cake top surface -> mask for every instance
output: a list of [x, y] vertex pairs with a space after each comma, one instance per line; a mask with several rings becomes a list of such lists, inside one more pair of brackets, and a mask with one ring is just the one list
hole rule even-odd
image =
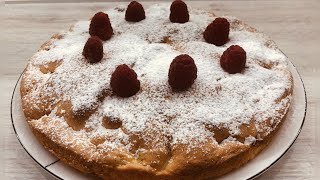
[[[41, 50], [32, 57], [27, 70], [38, 83], [38, 88], [30, 96], [38, 96], [40, 92], [51, 97], [54, 102], [65, 101], [71, 101], [73, 111], [78, 111], [84, 109], [97, 109], [86, 121], [85, 127], [91, 131], [83, 129], [75, 133], [89, 137], [104, 136], [112, 136], [113, 141], [105, 141], [104, 146], [115, 147], [128, 139], [128, 133], [139, 134], [147, 141], [154, 141], [153, 136], [143, 135], [151, 132], [171, 137], [171, 144], [196, 144], [210, 140], [215, 141], [212, 133], [205, 128], [209, 125], [228, 127], [230, 135], [238, 135], [240, 124], [249, 124], [252, 119], [258, 122], [277, 115], [277, 111], [290, 100], [286, 98], [280, 102], [276, 101], [291, 84], [287, 68], [287, 58], [268, 37], [243, 23], [238, 19], [231, 17], [225, 17], [231, 24], [229, 40], [225, 45], [219, 47], [204, 41], [202, 34], [208, 24], [217, 17], [207, 12], [189, 8], [190, 16], [189, 22], [183, 24], [171, 23], [169, 19], [170, 9], [170, 4], [161, 4], [152, 6], [146, 9], [146, 19], [136, 23], [128, 22], [124, 19], [125, 11], [120, 7], [106, 11], [110, 18], [114, 33], [111, 39], [103, 42], [104, 56], [100, 62], [95, 64], [88, 63], [82, 55], [84, 45], [90, 36], [88, 32], [90, 21], [81, 21], [77, 23], [68, 31], [61, 32], [62, 38], [51, 42], [48, 50]], [[102, 102], [97, 101], [101, 92], [110, 90], [110, 79], [112, 73], [119, 64], [128, 64], [137, 74], [141, 84], [141, 90], [135, 95], [128, 98], [122, 98], [111, 95], [105, 97]], [[182, 92], [173, 92], [168, 83], [168, 73], [170, 64], [174, 58], [181, 54], [187, 54], [193, 58], [198, 70], [198, 76], [191, 88]], [[222, 70], [219, 61], [222, 54], [230, 45], [239, 45], [247, 52], [247, 61], [245, 70], [241, 73], [230, 74]], [[107, 129], [102, 126], [103, 117], [111, 119], [121, 119], [123, 128], [117, 129]], [[61, 65], [56, 68], [54, 72], [45, 74], [40, 71], [39, 66], [46, 66], [52, 62], [62, 62]], [[57, 118], [68, 128], [70, 128], [62, 117], [57, 117], [54, 109], [49, 116]], [[244, 143], [251, 144], [255, 138], [249, 136]], [[231, 137], [225, 141], [234, 141]]]

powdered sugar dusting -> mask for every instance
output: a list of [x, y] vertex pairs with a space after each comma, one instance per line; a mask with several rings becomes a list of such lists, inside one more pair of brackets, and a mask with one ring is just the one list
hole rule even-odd
[[[32, 72], [32, 77], [45, 79], [44, 90], [46, 94], [58, 94], [58, 101], [71, 101], [73, 110], [97, 108], [97, 112], [87, 120], [86, 127], [93, 130], [88, 132], [80, 131], [90, 137], [104, 136], [113, 138], [103, 144], [111, 149], [128, 141], [128, 134], [139, 134], [144, 138], [148, 140], [147, 129], [153, 128], [154, 133], [163, 134], [171, 137], [171, 144], [192, 144], [189, 142], [202, 143], [210, 140], [215, 141], [213, 134], [206, 129], [205, 125], [222, 125], [228, 128], [231, 135], [240, 134], [239, 125], [248, 124], [253, 117], [258, 122], [278, 115], [278, 110], [290, 101], [288, 96], [280, 102], [274, 101], [291, 86], [286, 57], [276, 48], [270, 48], [265, 45], [269, 38], [258, 32], [250, 32], [244, 28], [230, 29], [230, 42], [220, 47], [206, 43], [203, 38], [202, 33], [206, 27], [214, 18], [206, 12], [190, 9], [190, 21], [184, 24], [170, 23], [169, 18], [169, 4], [153, 5], [146, 10], [146, 19], [137, 23], [125, 22], [124, 13], [113, 9], [107, 11], [115, 34], [110, 40], [103, 42], [104, 56], [101, 62], [94, 64], [88, 64], [82, 55], [83, 46], [89, 37], [88, 31], [89, 21], [79, 21], [69, 32], [63, 32], [64, 36], [61, 40], [53, 41], [48, 51], [42, 50], [33, 56], [28, 71]], [[141, 83], [141, 90], [134, 96], [127, 98], [120, 98], [116, 96], [108, 96], [100, 103], [97, 99], [102, 92], [110, 89], [109, 85], [112, 72], [119, 64], [127, 64], [135, 70]], [[188, 54], [194, 59], [198, 70], [198, 76], [191, 88], [186, 91], [177, 93], [172, 91], [168, 83], [168, 74], [170, 63], [178, 54]], [[229, 74], [223, 71], [219, 62], [220, 56], [229, 46], [236, 44], [242, 46], [247, 54], [247, 66], [242, 74]], [[39, 65], [45, 64], [62, 59], [63, 63], [49, 77], [34, 69]], [[124, 132], [120, 129], [114, 130], [102, 128], [102, 117], [115, 117], [121, 119]], [[254, 137], [247, 137], [244, 143], [248, 145], [255, 142]], [[262, 67], [260, 63], [274, 65], [269, 68]], [[226, 17], [231, 23], [237, 20], [232, 17]]]

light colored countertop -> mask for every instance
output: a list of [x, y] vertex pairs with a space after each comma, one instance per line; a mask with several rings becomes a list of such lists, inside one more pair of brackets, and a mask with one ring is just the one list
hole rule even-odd
[[[269, 35], [286, 54], [295, 65], [300, 73], [305, 84], [308, 98], [308, 110], [305, 124], [299, 137], [293, 146], [280, 161], [258, 179], [315, 179], [317, 163], [316, 146], [317, 135], [320, 130], [319, 125], [316, 121], [320, 119], [320, 48], [319, 44], [320, 24], [320, 1], [277, 0], [279, 1], [242, 1], [188, 2], [189, 6], [203, 8], [211, 11], [218, 15], [230, 15], [235, 16]], [[0, 179], [50, 179], [40, 167], [28, 156], [19, 143], [13, 131], [10, 116], [10, 102], [13, 89], [18, 78], [25, 66], [29, 57], [38, 49], [41, 44], [51, 37], [54, 33], [67, 28], [78, 20], [89, 19], [95, 12], [114, 7], [116, 3], [45, 3], [41, 4], [33, 3], [26, 3], [20, 4], [15, 1], [8, 1], [7, 4], [0, 2], [0, 52], [1, 56], [0, 67], [0, 81], [1, 85], [0, 94], [0, 137], [1, 141], [0, 166], [1, 174]], [[146, 6], [154, 2], [142, 3]]]

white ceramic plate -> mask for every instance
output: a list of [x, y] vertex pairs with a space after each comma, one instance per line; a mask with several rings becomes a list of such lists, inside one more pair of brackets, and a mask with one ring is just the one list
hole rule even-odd
[[[224, 180], [229, 179], [254, 179], [266, 171], [273, 165], [286, 153], [296, 140], [300, 132], [304, 122], [307, 108], [307, 102], [305, 89], [301, 78], [298, 72], [292, 63], [290, 63], [290, 69], [292, 73], [294, 81], [294, 88], [292, 105], [285, 122], [269, 146], [254, 159], [242, 167], [220, 178]], [[32, 133], [26, 121], [21, 108], [20, 91], [20, 76], [13, 92], [11, 103], [11, 117], [14, 130], [18, 139], [22, 146], [34, 161], [42, 167], [46, 171], [50, 173], [54, 177], [58, 179], [74, 179], [81, 180], [94, 179], [94, 177], [86, 175], [70, 167], [62, 162], [42, 147]]]

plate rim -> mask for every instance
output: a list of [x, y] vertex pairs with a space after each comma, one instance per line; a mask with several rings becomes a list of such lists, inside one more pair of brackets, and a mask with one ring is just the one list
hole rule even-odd
[[[292, 65], [294, 69], [297, 73], [302, 84], [304, 95], [305, 105], [303, 119], [298, 131], [293, 140], [286, 150], [274, 161], [268, 166], [259, 172], [247, 179], [248, 180], [252, 180], [258, 177], [264, 173], [276, 164], [291, 148], [299, 136], [301, 132], [305, 122], [307, 110], [307, 97], [305, 85], [301, 76], [296, 66], [288, 59], [288, 62]], [[44, 166], [43, 166], [30, 154], [21, 141], [19, 136], [17, 133], [13, 120], [12, 110], [13, 104], [13, 100], [16, 89], [21, 78], [26, 69], [24, 69], [20, 75], [14, 87], [13, 92], [11, 97], [10, 110], [10, 114], [12, 126], [15, 134], [20, 144], [25, 151], [31, 158], [32, 160], [36, 162], [36, 164], [46, 171], [48, 173], [57, 179], [64, 180], [56, 174], [52, 172]], [[56, 162], [60, 160], [59, 158], [58, 160], [54, 162]]]
[[305, 122], [307, 110], [307, 97], [305, 85], [302, 78], [300, 73], [297, 68], [294, 64], [294, 63], [290, 61], [288, 57], [280, 50], [287, 58], [289, 63], [291, 64], [297, 73], [302, 84], [304, 94], [305, 98], [305, 107], [304, 112], [303, 119], [298, 131], [293, 140], [287, 149], [273, 162], [267, 167], [265, 168], [255, 175], [247, 179], [248, 180], [252, 180], [258, 177], [264, 173], [276, 164], [291, 148], [299, 136], [301, 132]]
[[19, 144], [21, 145], [24, 150], [31, 158], [34, 162], [48, 173], [57, 179], [63, 180], [63, 179], [54, 173], [50, 171], [33, 157], [25, 147], [23, 143], [22, 143], [18, 134], [17, 133], [14, 122], [13, 121], [12, 109], [13, 105], [13, 101], [14, 95], [16, 91], [16, 89], [21, 78], [26, 69], [24, 69], [20, 75], [14, 87], [13, 92], [11, 97], [10, 110], [10, 114], [12, 126], [17, 139], [18, 139]]

